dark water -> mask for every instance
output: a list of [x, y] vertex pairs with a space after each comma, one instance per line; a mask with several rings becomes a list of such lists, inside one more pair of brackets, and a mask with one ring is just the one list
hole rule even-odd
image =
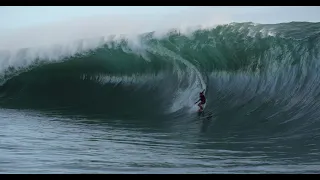
[[[30, 58], [31, 49], [22, 49], [14, 55], [2, 50], [0, 58], [2, 66], [0, 93], [0, 126], [2, 130], [0, 134], [0, 173], [7, 173], [319, 173], [319, 161], [320, 113], [318, 101], [319, 97], [319, 57], [320, 23], [295, 22], [269, 25], [246, 23], [237, 23], [222, 25], [212, 29], [195, 31], [192, 35], [184, 35], [176, 31], [168, 32], [167, 37], [155, 38], [152, 33], [143, 34], [135, 42], [129, 39], [115, 40], [106, 42], [107, 37], [97, 39], [98, 48], [85, 52], [86, 40], [80, 40], [73, 45], [80, 53], [55, 60], [49, 58]], [[212, 114], [213, 118], [198, 118], [194, 104], [198, 97], [198, 92], [206, 88], [207, 103], [204, 115]], [[52, 54], [60, 54], [66, 50], [56, 45]], [[6, 65], [16, 59], [12, 66]]]

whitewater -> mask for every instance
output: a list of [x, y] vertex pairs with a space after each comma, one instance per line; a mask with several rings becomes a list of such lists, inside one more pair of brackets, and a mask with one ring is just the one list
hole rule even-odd
[[[29, 33], [3, 37], [0, 46], [0, 128], [0, 173], [7, 173], [319, 173], [320, 106], [318, 102], [320, 97], [319, 74], [320, 22], [287, 22], [270, 24], [249, 22], [229, 23], [222, 22], [211, 26], [194, 26], [186, 28], [164, 28], [160, 30], [141, 31], [136, 29], [132, 34], [94, 32], [101, 35], [93, 37], [85, 34], [77, 34], [68, 40], [51, 37], [50, 42], [45, 39], [49, 35], [45, 31], [32, 41], [28, 41], [36, 36], [25, 36], [36, 29], [29, 29]], [[206, 90], [207, 103], [205, 113], [214, 115], [209, 118], [198, 117], [195, 103], [198, 99], [199, 91]], [[18, 41], [11, 41], [14, 36]]]

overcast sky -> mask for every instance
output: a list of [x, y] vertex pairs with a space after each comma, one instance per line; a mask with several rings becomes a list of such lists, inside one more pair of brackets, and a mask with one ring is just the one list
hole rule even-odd
[[1, 16], [0, 17], [0, 23], [2, 27], [11, 28], [17, 28], [63, 21], [70, 19], [95, 16], [118, 15], [124, 15], [131, 16], [141, 14], [161, 16], [166, 14], [179, 13], [183, 15], [183, 11], [188, 10], [209, 9], [213, 12], [224, 12], [233, 17], [229, 21], [253, 21], [265, 23], [270, 23], [288, 21], [319, 21], [320, 17], [320, 8], [315, 6], [316, 7], [276, 7], [272, 6], [268, 7], [264, 6], [241, 7], [222, 7], [208, 6], [210, 7], [175, 6], [171, 7], [163, 6], [137, 7], [133, 6], [77, 6], [74, 7], [70, 6], [27, 6], [2, 6], [0, 9]]
[[24, 6], [20, 7], [16, 6], [11, 7], [3, 5], [0, 9], [0, 38], [3, 40], [0, 43], [0, 49], [4, 46], [11, 46], [14, 44], [32, 43], [40, 43], [81, 38], [112, 34], [118, 34], [139, 33], [147, 31], [159, 30], [170, 28], [184, 28], [195, 25], [210, 26], [218, 24], [237, 22], [274, 23], [296, 21], [301, 21], [320, 22], [320, 7], [280, 7], [272, 6], [268, 7], [264, 6], [240, 7], [210, 7], [177, 6], [173, 7], [159, 6], [149, 7], [101, 6], [91, 6], [87, 7], [83, 6], [78, 6], [74, 7], [70, 6], [63, 7], [59, 6], [42, 6]]

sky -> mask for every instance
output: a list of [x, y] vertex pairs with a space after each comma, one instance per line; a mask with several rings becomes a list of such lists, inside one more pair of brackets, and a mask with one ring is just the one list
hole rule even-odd
[[298, 7], [254, 6], [250, 7], [242, 6], [237, 7], [197, 6], [175, 6], [171, 7], [163, 6], [145, 6], [141, 7], [135, 6], [74, 6], [42, 6], [12, 6], [2, 6], [0, 9], [0, 36], [1, 40], [0, 45], [0, 49], [11, 47], [22, 47], [56, 43], [59, 41], [73, 40], [83, 38], [102, 36], [113, 34], [133, 34], [151, 31], [164, 31], [171, 28], [178, 28], [183, 29], [192, 26], [202, 25], [203, 27], [234, 22], [277, 23], [295, 21], [301, 21], [320, 22], [320, 7], [310, 7], [304, 6]]
[[234, 15], [231, 20], [238, 21], [253, 21], [265, 23], [272, 23], [282, 21], [304, 20], [305, 21], [320, 21], [320, 7], [291, 7], [257, 6], [245, 7], [247, 6], [224, 7], [208, 6], [204, 7], [194, 6], [196, 7], [188, 6], [140, 6], [73, 6], [1, 6], [0, 11], [1, 15], [0, 20], [1, 27], [5, 29], [11, 29], [27, 27], [44, 24], [60, 22], [72, 19], [96, 16], [121, 15], [133, 16], [136, 15], [150, 15], [163, 16], [167, 14], [177, 13], [192, 9], [196, 10], [203, 9], [209, 9], [214, 12], [228, 12], [231, 16]]
[[0, 9], [1, 14], [0, 18], [0, 22], [3, 26], [11, 29], [14, 28], [28, 27], [29, 26], [43, 24], [52, 23], [56, 22], [63, 21], [70, 19], [80, 18], [93, 16], [118, 15], [144, 14], [156, 14], [160, 15], [171, 12], [183, 10], [189, 7], [177, 7], [155, 6], [145, 6], [140, 7], [136, 6], [87, 6], [34, 6], [2, 6]]

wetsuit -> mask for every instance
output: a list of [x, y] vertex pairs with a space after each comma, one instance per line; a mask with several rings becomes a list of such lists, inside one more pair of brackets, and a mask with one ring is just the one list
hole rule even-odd
[[206, 102], [206, 98], [205, 98], [204, 94], [200, 94], [200, 103], [198, 105], [200, 109], [199, 110], [199, 111], [203, 111], [203, 106]]
[[206, 103], [206, 99], [204, 95], [205, 94], [201, 94], [200, 96], [200, 100], [201, 104], [205, 104]]

